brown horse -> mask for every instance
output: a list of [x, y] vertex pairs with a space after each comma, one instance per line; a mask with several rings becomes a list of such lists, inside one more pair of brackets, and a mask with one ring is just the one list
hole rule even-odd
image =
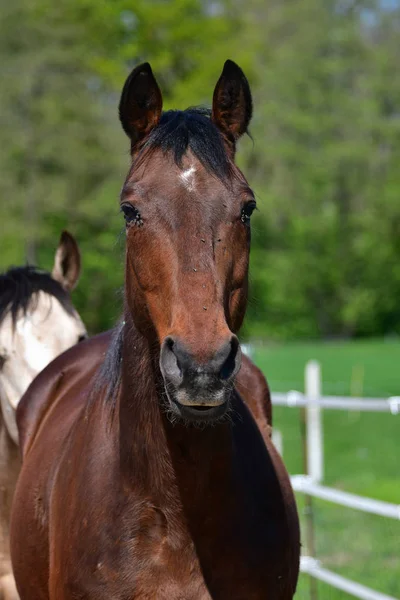
[[0, 600], [16, 600], [18, 596], [12, 574], [9, 546], [9, 524], [12, 500], [21, 463], [18, 445], [18, 434], [15, 419], [15, 412], [21, 397], [35, 376], [56, 356], [86, 336], [86, 330], [78, 314], [72, 306], [69, 292], [76, 285], [80, 271], [80, 255], [78, 246], [72, 235], [64, 231], [62, 235], [56, 252], [52, 274], [31, 266], [12, 268], [0, 275]]
[[223, 600], [290, 600], [295, 593], [299, 564], [299, 533], [296, 507], [287, 473], [268, 436], [264, 438], [233, 384], [242, 360], [236, 333], [240, 328], [246, 308], [251, 213], [255, 207], [254, 195], [233, 160], [236, 140], [247, 130], [252, 110], [250, 88], [240, 68], [228, 60], [214, 92], [212, 115], [198, 109], [162, 113], [162, 96], [148, 63], [133, 70], [124, 87], [120, 104], [120, 120], [131, 141], [132, 165], [120, 197], [127, 230], [124, 319], [115, 336], [100, 370], [96, 372], [94, 345], [106, 350], [105, 338], [89, 341], [63, 355], [38, 376], [19, 408], [18, 421], [24, 448], [23, 465], [14, 501], [11, 529], [12, 560], [21, 600], [123, 600]]

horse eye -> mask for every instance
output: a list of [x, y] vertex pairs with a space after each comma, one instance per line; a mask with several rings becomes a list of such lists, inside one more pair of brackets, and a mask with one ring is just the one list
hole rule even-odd
[[83, 334], [78, 337], [78, 343], [80, 343], [88, 339], [88, 336], [85, 334]]
[[0, 355], [0, 370], [2, 369], [6, 361], [6, 358], [4, 356]]
[[250, 201], [242, 208], [241, 215], [241, 220], [243, 223], [248, 224], [251, 216], [256, 207], [256, 205], [255, 201]]
[[133, 224], [139, 227], [143, 226], [143, 221], [139, 212], [135, 207], [130, 204], [123, 204], [121, 207], [121, 211], [123, 212], [125, 221], [128, 226]]

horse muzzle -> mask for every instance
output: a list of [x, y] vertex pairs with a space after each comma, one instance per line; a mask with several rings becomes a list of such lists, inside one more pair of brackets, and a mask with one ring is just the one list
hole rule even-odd
[[173, 413], [186, 420], [200, 422], [214, 421], [221, 418], [229, 408], [229, 403], [233, 387], [234, 378], [240, 368], [241, 360], [240, 346], [236, 336], [231, 336], [207, 362], [199, 363], [178, 338], [168, 336], [163, 342], [160, 355], [160, 366], [170, 407]]

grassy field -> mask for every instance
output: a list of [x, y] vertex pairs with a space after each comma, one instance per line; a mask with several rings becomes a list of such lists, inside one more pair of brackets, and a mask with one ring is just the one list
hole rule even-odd
[[[323, 393], [335, 395], [359, 395], [377, 397], [400, 395], [400, 343], [395, 341], [372, 341], [357, 342], [314, 343], [255, 346], [254, 358], [265, 374], [273, 391], [304, 390], [304, 368], [307, 361], [314, 358], [321, 362]], [[325, 484], [361, 495], [400, 504], [400, 415], [330, 411], [324, 411]], [[317, 556], [327, 568], [396, 598], [400, 598], [400, 522], [363, 513], [314, 499]], [[274, 427], [282, 431], [284, 459], [290, 473], [303, 473], [300, 428], [300, 410], [295, 408], [274, 407]], [[318, 583], [318, 600], [348, 600], [351, 596]], [[302, 577], [296, 600], [309, 600], [310, 596], [307, 577]], [[299, 495], [298, 500], [301, 515], [303, 511], [303, 498]]]

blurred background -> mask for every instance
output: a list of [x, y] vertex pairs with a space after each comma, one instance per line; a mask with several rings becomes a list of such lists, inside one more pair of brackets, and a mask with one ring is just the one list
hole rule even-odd
[[[117, 198], [129, 163], [128, 142], [117, 121], [117, 106], [122, 85], [131, 67], [145, 60], [150, 62], [164, 95], [165, 109], [211, 103], [213, 89], [227, 57], [241, 65], [251, 83], [255, 109], [250, 134], [240, 145], [238, 160], [257, 196], [259, 210], [253, 219], [250, 302], [242, 339], [250, 341], [254, 358], [267, 376], [273, 391], [304, 390], [303, 371], [308, 358], [320, 360], [325, 394], [383, 397], [400, 394], [400, 77], [400, 1], [394, 0], [69, 0], [0, 0], [0, 224], [1, 238], [0, 269], [29, 262], [50, 270], [61, 230], [66, 227], [77, 238], [82, 252], [83, 274], [73, 299], [91, 334], [112, 327], [121, 312], [124, 242]], [[399, 415], [329, 412], [324, 415], [326, 483], [341, 489], [400, 504]], [[400, 524], [317, 501], [314, 506], [316, 525], [316, 554], [329, 568], [400, 599]], [[302, 473], [299, 409], [276, 408], [275, 425], [283, 433], [284, 457], [291, 473]], [[346, 599], [352, 597], [321, 583], [313, 590], [304, 576], [296, 598]]]

